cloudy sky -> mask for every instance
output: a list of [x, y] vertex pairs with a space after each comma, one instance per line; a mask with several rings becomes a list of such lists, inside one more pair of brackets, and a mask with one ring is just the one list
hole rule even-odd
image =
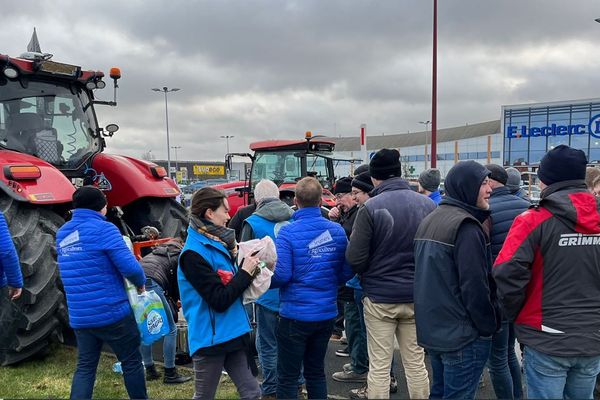
[[[424, 130], [420, 122], [431, 118], [432, 0], [307, 0], [117, 1], [107, 0], [100, 2], [56, 0], [50, 2], [25, 0], [3, 3], [0, 53], [18, 55], [25, 50], [35, 25], [42, 50], [54, 54], [53, 59], [107, 72], [113, 65], [122, 69], [117, 109], [99, 105], [97, 112], [102, 126], [114, 121], [122, 128], [108, 143], [110, 152], [138, 157], [150, 150], [154, 157], [166, 159], [166, 146], [164, 95], [149, 90], [154, 87], [176, 87], [182, 90], [169, 95], [170, 146], [179, 146], [178, 159], [222, 160], [227, 145], [220, 135], [232, 135], [230, 151], [245, 152], [252, 141], [277, 138], [301, 138], [307, 129], [322, 135], [357, 136], [361, 122], [367, 124], [368, 135]], [[438, 128], [499, 119], [501, 105], [600, 97], [600, 25], [593, 20], [600, 15], [600, 2], [589, 0], [440, 0], [438, 7]], [[97, 97], [107, 100], [113, 97], [110, 84]]]

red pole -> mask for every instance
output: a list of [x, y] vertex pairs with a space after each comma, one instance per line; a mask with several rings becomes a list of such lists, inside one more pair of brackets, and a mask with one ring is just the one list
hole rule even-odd
[[436, 169], [437, 159], [437, 151], [436, 147], [437, 143], [436, 137], [437, 121], [437, 0], [433, 0], [433, 45], [432, 90], [432, 103], [431, 124], [432, 128], [431, 133], [431, 167]]

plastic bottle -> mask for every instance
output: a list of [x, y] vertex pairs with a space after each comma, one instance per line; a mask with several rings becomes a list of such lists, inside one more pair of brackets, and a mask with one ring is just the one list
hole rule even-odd
[[121, 362], [115, 362], [112, 367], [113, 372], [121, 374], [123, 373], [122, 371]]

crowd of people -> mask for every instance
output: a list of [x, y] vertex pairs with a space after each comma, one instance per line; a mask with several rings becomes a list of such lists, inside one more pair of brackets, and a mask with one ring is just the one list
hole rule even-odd
[[[440, 170], [430, 168], [419, 175], [417, 192], [403, 178], [399, 151], [383, 148], [352, 176], [339, 179], [333, 189], [337, 204], [324, 217], [321, 202], [323, 188], [317, 179], [308, 176], [297, 183], [293, 208], [280, 200], [277, 185], [264, 179], [254, 187], [255, 204], [238, 211], [231, 225], [226, 194], [210, 187], [199, 189], [192, 197], [187, 238], [158, 247], [138, 263], [115, 226], [106, 221], [106, 197], [96, 187], [80, 187], [73, 196], [73, 217], [57, 233], [58, 263], [78, 348], [78, 359], [70, 397], [91, 398], [102, 344], [108, 344], [122, 364], [124, 383], [130, 398], [147, 398], [145, 381], [159, 378], [150, 346], [142, 346], [123, 283], [125, 277], [141, 292], [154, 289], [164, 303], [170, 330], [163, 343], [165, 384], [183, 383], [192, 378], [180, 375], [174, 365], [179, 301], [188, 326], [188, 348], [193, 360], [195, 399], [214, 399], [223, 369], [229, 374], [242, 399], [299, 398], [304, 386], [309, 399], [328, 398], [325, 358], [329, 343], [345, 332], [349, 362], [331, 378], [341, 382], [364, 383], [363, 387], [349, 391], [350, 398], [387, 398], [398, 389], [393, 364], [401, 361], [410, 398], [474, 398], [486, 366], [497, 398], [592, 398], [600, 366], [600, 246], [600, 169], [588, 167], [584, 152], [562, 145], [550, 150], [541, 160], [538, 171], [542, 201], [533, 206], [522, 189], [519, 170], [461, 160], [446, 173], [442, 197]], [[252, 343], [253, 324], [242, 299], [261, 269], [261, 260], [253, 253], [238, 259], [238, 242], [267, 237], [273, 238], [278, 258], [268, 290], [255, 302], [256, 340]], [[17, 258], [4, 218], [0, 218], [0, 236], [3, 298], [19, 298], [23, 284]], [[263, 382], [259, 382], [254, 347], [257, 352]], [[393, 360], [397, 343], [400, 359]]]

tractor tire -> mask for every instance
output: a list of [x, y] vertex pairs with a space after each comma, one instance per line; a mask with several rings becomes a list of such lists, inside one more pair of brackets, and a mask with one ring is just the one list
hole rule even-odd
[[140, 198], [123, 209], [124, 212], [123, 219], [136, 235], [141, 234], [141, 229], [145, 226], [152, 226], [156, 228], [160, 231], [162, 237], [172, 237], [185, 238], [186, 236], [188, 221], [187, 210], [178, 202], [174, 199], [170, 198]]
[[57, 264], [55, 240], [57, 230], [65, 221], [58, 215], [49, 209], [14, 200], [4, 193], [0, 193], [0, 210], [6, 218], [20, 261], [24, 282], [23, 293], [17, 301], [9, 301], [6, 288], [0, 296], [0, 365], [11, 365], [26, 359], [47, 348], [52, 341], [63, 341], [63, 332], [68, 326], [68, 316]]

